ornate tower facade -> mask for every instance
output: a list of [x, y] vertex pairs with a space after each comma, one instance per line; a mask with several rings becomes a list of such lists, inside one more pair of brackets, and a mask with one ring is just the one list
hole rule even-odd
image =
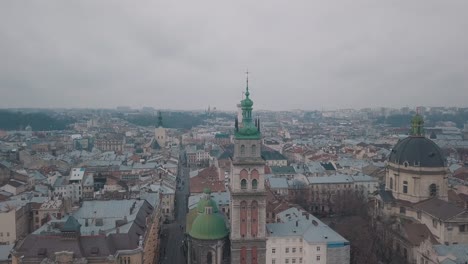
[[232, 163], [229, 187], [231, 196], [231, 218], [230, 222], [231, 230], [230, 234], [231, 252], [231, 263], [250, 264], [265, 263], [266, 247], [266, 236], [265, 232], [266, 224], [266, 193], [264, 183], [264, 174], [265, 162], [261, 156], [261, 138], [260, 125], [258, 120], [252, 121], [252, 110], [253, 102], [249, 97], [248, 78], [245, 99], [241, 101], [242, 115], [242, 120], [240, 125], [237, 117], [235, 123], [234, 152]]

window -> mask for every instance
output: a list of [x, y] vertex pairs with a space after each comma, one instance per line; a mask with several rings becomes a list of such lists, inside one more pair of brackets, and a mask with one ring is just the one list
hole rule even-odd
[[400, 207], [400, 214], [405, 214], [406, 212], [406, 208], [404, 207]]
[[247, 189], [247, 180], [246, 179], [242, 179], [241, 182], [241, 189]]
[[390, 189], [394, 190], [393, 189], [393, 178], [390, 178]]
[[0, 237], [3, 237], [3, 233], [0, 233]]
[[292, 248], [292, 253], [296, 253], [296, 248]]
[[252, 145], [251, 151], [251, 155], [254, 156], [256, 156], [256, 151], [257, 153], [256, 149], [256, 145]]
[[10, 235], [10, 233], [9, 232], [6, 233], [7, 235], [8, 238]]
[[296, 263], [296, 259], [294, 258], [293, 257], [292, 262], [293, 264]]
[[302, 258], [299, 258], [299, 263], [303, 263], [303, 262]]
[[258, 187], [258, 181], [255, 179], [253, 179], [252, 182], [252, 189], [257, 189]]
[[213, 257], [211, 252], [208, 252], [207, 257], [207, 264], [212, 264], [213, 262]]
[[465, 225], [459, 225], [459, 231], [462, 232], [466, 232], [466, 228]]
[[289, 253], [289, 248], [286, 248], [285, 251], [285, 253]]
[[275, 254], [276, 252], [276, 248], [272, 248], [272, 254]]
[[320, 251], [320, 246], [317, 246], [317, 251]]
[[285, 259], [285, 263], [289, 263], [289, 259]]
[[276, 259], [272, 259], [272, 264], [276, 264]]
[[406, 193], [404, 194], [408, 193], [408, 182], [407, 181], [403, 181], [403, 193]]
[[421, 219], [421, 213], [422, 215], [421, 211], [417, 211], [417, 218], [420, 219]]
[[[302, 247], [300, 247], [299, 250], [299, 252], [303, 253], [302, 252]], [[302, 242], [302, 241], [301, 240], [301, 242]]]
[[245, 147], [246, 146], [242, 145], [241, 144], [240, 151], [241, 156], [245, 155]]
[[431, 184], [429, 187], [429, 192], [431, 197], [433, 197], [437, 196], [437, 188], [436, 184]]
[[319, 261], [320, 261], [320, 255], [318, 255], [317, 257], [316, 255], [316, 260]]

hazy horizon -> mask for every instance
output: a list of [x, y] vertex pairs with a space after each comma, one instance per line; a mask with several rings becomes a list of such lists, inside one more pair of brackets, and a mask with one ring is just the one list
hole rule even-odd
[[393, 108], [427, 106], [467, 107], [468, 93], [468, 37], [466, 33], [468, 26], [468, 1], [445, 1], [429, 0], [378, 2], [367, 0], [331, 2], [327, 1], [237, 1], [233, 3], [214, 1], [201, 1], [184, 3], [143, 1], [139, 2], [104, 1], [46, 1], [40, 2], [0, 1], [0, 92], [0, 107], [5, 108], [114, 108], [125, 104], [133, 108], [152, 107], [156, 109], [203, 110], [209, 106], [225, 111], [234, 111], [245, 87], [245, 70], [250, 70], [250, 88], [255, 110], [328, 110], [385, 107]]

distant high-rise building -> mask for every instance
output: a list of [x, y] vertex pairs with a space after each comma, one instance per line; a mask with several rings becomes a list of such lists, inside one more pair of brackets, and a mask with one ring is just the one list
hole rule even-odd
[[161, 148], [164, 148], [166, 143], [167, 136], [166, 133], [166, 129], [163, 127], [162, 116], [160, 111], [158, 114], [158, 123], [155, 130], [155, 138], [158, 144]]

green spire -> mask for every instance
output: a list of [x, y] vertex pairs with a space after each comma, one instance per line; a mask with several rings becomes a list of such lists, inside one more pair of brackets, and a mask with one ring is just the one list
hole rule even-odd
[[157, 127], [162, 127], [163, 126], [162, 119], [161, 111], [159, 111], [158, 114], [158, 123]]
[[424, 121], [422, 116], [417, 113], [413, 118], [411, 122], [411, 130], [410, 132], [411, 136], [424, 136], [424, 130], [423, 125], [424, 127]]
[[246, 98], [241, 101], [242, 117], [242, 127], [237, 131], [236, 132], [236, 138], [241, 139], [258, 139], [261, 137], [259, 131], [255, 125], [252, 121], [252, 110], [253, 102], [250, 98], [250, 95], [248, 83], [248, 75], [247, 77], [246, 86], [245, 97]]

